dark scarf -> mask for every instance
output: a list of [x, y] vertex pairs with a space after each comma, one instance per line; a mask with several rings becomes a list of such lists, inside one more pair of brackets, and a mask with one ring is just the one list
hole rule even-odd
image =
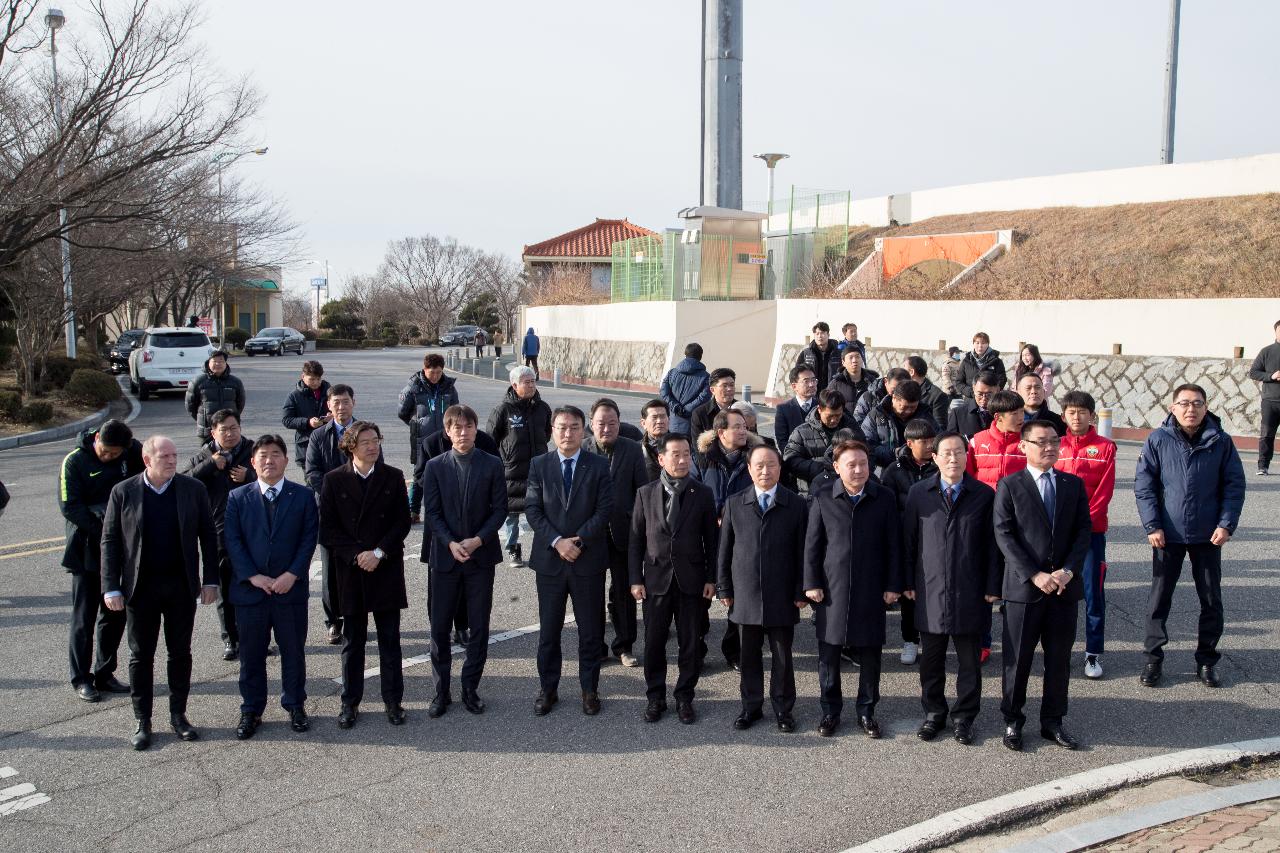
[[671, 477], [664, 469], [659, 476], [667, 499], [668, 506], [666, 516], [668, 527], [674, 527], [674, 523], [678, 515], [683, 492], [690, 486], [693, 478], [688, 475], [678, 479]]

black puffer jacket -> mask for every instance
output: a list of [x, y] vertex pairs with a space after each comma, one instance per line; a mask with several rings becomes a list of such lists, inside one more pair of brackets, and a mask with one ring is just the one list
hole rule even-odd
[[893, 491], [900, 511], [905, 507], [908, 494], [912, 486], [930, 476], [936, 477], [939, 473], [936, 463], [931, 459], [921, 465], [917, 463], [909, 447], [905, 446], [899, 450], [895, 461], [884, 470], [880, 479], [881, 483]]
[[848, 411], [844, 411], [840, 422], [836, 427], [828, 428], [820, 421], [820, 408], [815, 406], [805, 421], [791, 433], [787, 446], [783, 452], [784, 468], [786, 473], [807, 484], [829, 468], [830, 462], [826, 454], [832, 443], [834, 434], [841, 429], [849, 429], [854, 440], [865, 441], [865, 435]]
[[453, 376], [442, 375], [439, 382], [431, 383], [420, 369], [412, 375], [399, 397], [398, 417], [410, 427], [411, 462], [416, 465], [419, 439], [444, 429], [444, 412], [448, 407], [460, 403]]
[[956, 376], [955, 389], [960, 395], [969, 399], [973, 399], [974, 394], [972, 386], [981, 373], [989, 371], [996, 375], [998, 388], [1003, 388], [1007, 383], [1007, 377], [1006, 370], [999, 351], [989, 347], [980, 359], [971, 351], [967, 353], [961, 363], [960, 368]]
[[305, 464], [307, 445], [314, 428], [309, 425], [312, 417], [324, 419], [327, 414], [327, 402], [330, 386], [329, 382], [322, 380], [319, 390], [320, 394], [318, 401], [315, 394], [303, 381], [299, 380], [295, 389], [287, 398], [282, 408], [283, 413], [282, 426], [295, 430], [295, 459], [300, 466]]
[[61, 466], [58, 498], [59, 508], [66, 522], [66, 546], [61, 565], [71, 573], [100, 573], [100, 545], [105, 509], [112, 487], [144, 470], [140, 442], [134, 438], [124, 455], [110, 462], [102, 463], [93, 449], [97, 429], [81, 432], [78, 446], [65, 456]]
[[239, 418], [245, 406], [245, 389], [240, 379], [232, 375], [229, 364], [221, 375], [216, 376], [209, 370], [209, 360], [205, 361], [204, 374], [189, 384], [185, 399], [187, 410], [196, 422], [197, 433], [203, 441], [208, 441], [210, 437], [209, 419], [216, 412], [223, 409], [232, 409]]
[[502, 403], [494, 409], [489, 418], [486, 430], [498, 445], [506, 479], [509, 513], [523, 512], [531, 459], [546, 452], [551, 430], [551, 410], [536, 391], [530, 399], [522, 400], [517, 396], [514, 387], [509, 387]]
[[827, 387], [839, 391], [844, 398], [847, 406], [852, 408], [858, 400], [871, 386], [877, 380], [881, 378], [879, 373], [864, 367], [859, 380], [853, 380], [848, 371], [842, 368], [838, 373], [834, 374]]
[[722, 512], [725, 503], [730, 496], [750, 486], [752, 482], [747, 463], [750, 452], [754, 447], [764, 443], [761, 437], [751, 432], [747, 432], [747, 443], [735, 463], [730, 463], [718, 441], [716, 430], [703, 431], [697, 438], [694, 459], [697, 478], [710, 488], [715, 499], [717, 514]]
[[893, 397], [885, 397], [873, 408], [860, 425], [871, 452], [871, 463], [881, 470], [893, 463], [899, 449], [905, 445], [904, 432], [907, 421], [915, 419], [925, 420], [934, 427], [935, 434], [939, 431], [939, 427], [928, 410], [921, 405], [906, 421], [900, 419], [892, 409]]
[[[197, 479], [205, 485], [216, 529], [220, 537], [224, 534], [225, 511], [229, 494], [234, 488], [257, 480], [256, 472], [252, 465], [252, 460], [254, 441], [243, 436], [237, 446], [227, 452], [229, 457], [224, 467], [219, 469], [213, 458], [220, 452], [215, 440], [209, 441], [192, 457], [182, 472]], [[234, 467], [244, 467], [246, 477], [240, 482], [232, 481], [231, 472]]]

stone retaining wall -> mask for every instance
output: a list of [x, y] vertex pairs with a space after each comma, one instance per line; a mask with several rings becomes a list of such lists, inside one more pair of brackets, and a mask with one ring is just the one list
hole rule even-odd
[[655, 341], [604, 341], [546, 336], [542, 336], [539, 366], [543, 379], [551, 379], [553, 369], [560, 369], [562, 381], [577, 384], [587, 384], [631, 390], [657, 391], [666, 372], [667, 343]]

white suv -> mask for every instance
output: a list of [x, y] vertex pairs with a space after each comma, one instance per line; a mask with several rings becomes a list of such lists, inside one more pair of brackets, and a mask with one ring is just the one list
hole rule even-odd
[[129, 356], [129, 372], [130, 388], [140, 401], [147, 400], [151, 393], [163, 390], [183, 390], [201, 375], [208, 357], [214, 350], [205, 332], [198, 328], [184, 327], [151, 327], [146, 329], [142, 340]]

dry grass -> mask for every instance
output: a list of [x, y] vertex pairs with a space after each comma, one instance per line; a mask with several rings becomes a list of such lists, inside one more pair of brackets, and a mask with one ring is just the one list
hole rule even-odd
[[1014, 250], [951, 291], [940, 293], [920, 280], [901, 275], [885, 285], [882, 298], [1023, 299], [1280, 297], [1280, 194], [1260, 195], [1088, 208], [1063, 208], [977, 213], [932, 218], [903, 227], [866, 230], [851, 234], [850, 259], [860, 260], [869, 252], [872, 237], [909, 236], [1003, 229], [1015, 230]]

